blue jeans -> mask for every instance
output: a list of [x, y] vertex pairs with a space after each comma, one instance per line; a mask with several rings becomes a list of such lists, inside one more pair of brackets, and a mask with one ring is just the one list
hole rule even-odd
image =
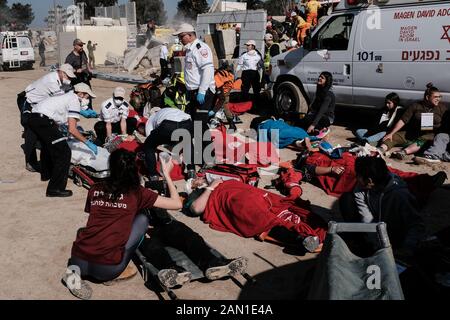
[[386, 132], [382, 131], [383, 132], [379, 132], [371, 136], [366, 137], [365, 135], [367, 134], [368, 130], [369, 129], [358, 129], [357, 131], [356, 129], [355, 135], [357, 138], [363, 141], [367, 141], [368, 143], [372, 143], [379, 142], [386, 134]]

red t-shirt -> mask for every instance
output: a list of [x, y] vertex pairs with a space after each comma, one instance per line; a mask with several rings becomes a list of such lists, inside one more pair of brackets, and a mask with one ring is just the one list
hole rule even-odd
[[110, 195], [103, 192], [101, 185], [95, 185], [89, 190], [85, 208], [85, 212], [90, 214], [86, 227], [79, 232], [72, 248], [72, 255], [87, 261], [100, 264], [112, 265], [119, 264], [122, 260], [126, 244], [129, 238], [131, 232], [132, 224], [137, 213], [142, 209], [152, 207], [157, 199], [158, 194], [150, 190], [141, 187], [137, 190], [121, 196], [115, 201], [110, 200]]

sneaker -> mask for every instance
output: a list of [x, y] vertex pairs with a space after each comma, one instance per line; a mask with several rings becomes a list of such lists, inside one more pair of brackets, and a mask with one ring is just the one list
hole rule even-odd
[[302, 244], [307, 251], [312, 253], [316, 251], [319, 248], [320, 244], [319, 238], [316, 236], [309, 236], [304, 239]]
[[331, 131], [330, 128], [326, 127], [319, 131], [319, 134], [315, 136], [319, 139], [322, 139], [328, 135]]
[[433, 182], [433, 187], [438, 188], [442, 186], [446, 180], [447, 179], [447, 175], [446, 172], [442, 171], [439, 171], [439, 172], [432, 176]]
[[399, 160], [405, 160], [407, 156], [406, 152], [402, 150], [401, 151], [393, 152], [391, 155], [391, 157]]
[[239, 273], [243, 273], [246, 269], [248, 264], [248, 259], [244, 257], [240, 257], [235, 259], [222, 259], [219, 263], [219, 265], [210, 267], [205, 271], [205, 275], [207, 279], [212, 280], [217, 280], [229, 276], [233, 276]]
[[84, 300], [88, 300], [91, 298], [92, 294], [92, 289], [86, 281], [81, 279], [80, 276], [75, 273], [68, 273], [66, 272], [60, 281], [64, 284], [63, 285], [67, 287], [71, 293], [71, 294], [80, 299]]
[[417, 156], [413, 158], [414, 163], [419, 164], [426, 164], [435, 163], [439, 163], [442, 161], [437, 158], [431, 155], [423, 155], [421, 156]]
[[184, 269], [178, 266], [175, 266], [169, 269], [163, 269], [158, 272], [158, 278], [160, 282], [163, 286], [167, 288], [171, 288], [177, 286], [181, 286], [191, 281], [192, 277], [192, 274]]
[[103, 282], [103, 285], [107, 286], [111, 286], [119, 282], [120, 282], [131, 279], [132, 278], [136, 275], [138, 271], [135, 265], [130, 262], [125, 269], [119, 276], [114, 279], [109, 281]]

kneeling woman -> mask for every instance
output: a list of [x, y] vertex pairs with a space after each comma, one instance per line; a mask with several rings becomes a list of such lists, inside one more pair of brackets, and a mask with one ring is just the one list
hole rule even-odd
[[[90, 213], [86, 227], [79, 230], [72, 248], [72, 254], [63, 280], [73, 295], [83, 299], [89, 299], [92, 293], [91, 287], [83, 280], [88, 278], [103, 282], [109, 281], [119, 277], [126, 268], [133, 254], [143, 238], [148, 228], [149, 222], [147, 216], [139, 213], [143, 209], [155, 207], [170, 210], [176, 210], [181, 209], [182, 203], [170, 176], [173, 165], [171, 161], [162, 163], [162, 172], [166, 179], [170, 194], [170, 198], [161, 197], [156, 193], [141, 186], [135, 159], [135, 154], [124, 150], [119, 149], [110, 154], [110, 178], [105, 183], [94, 185], [89, 191], [84, 212]], [[74, 280], [78, 280], [78, 286], [74, 285]]]
[[321, 218], [308, 209], [309, 203], [299, 199], [297, 203], [291, 199], [233, 180], [226, 181], [214, 180], [209, 186], [205, 178], [198, 178], [192, 182], [192, 187], [196, 188], [187, 199], [185, 206], [193, 215], [202, 216], [202, 220], [213, 229], [224, 232], [230, 232], [246, 238], [257, 237], [261, 240], [271, 238], [277, 242], [290, 245], [301, 246], [311, 252], [319, 251], [326, 234], [327, 225]]

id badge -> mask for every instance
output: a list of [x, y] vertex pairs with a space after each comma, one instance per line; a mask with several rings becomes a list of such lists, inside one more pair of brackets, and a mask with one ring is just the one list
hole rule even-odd
[[421, 113], [421, 130], [426, 131], [433, 130], [434, 118], [434, 114], [432, 113]]

